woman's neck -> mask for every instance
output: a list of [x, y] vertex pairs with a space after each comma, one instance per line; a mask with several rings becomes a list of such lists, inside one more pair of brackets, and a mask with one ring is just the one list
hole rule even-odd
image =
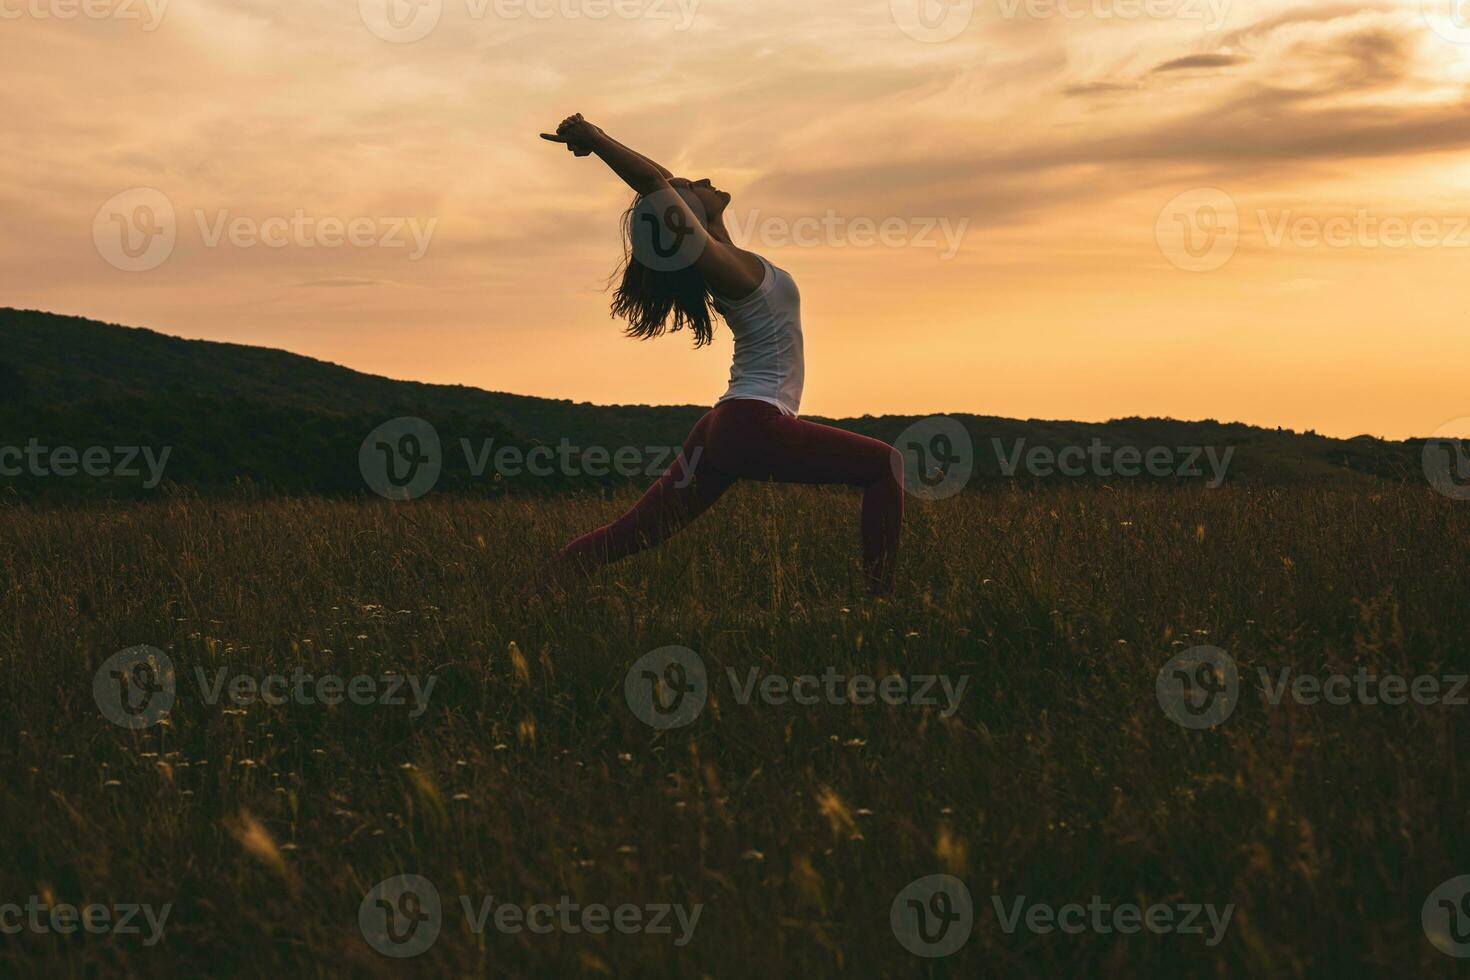
[[706, 220], [706, 227], [711, 237], [727, 245], [733, 245], [733, 242], [724, 224], [722, 213]]

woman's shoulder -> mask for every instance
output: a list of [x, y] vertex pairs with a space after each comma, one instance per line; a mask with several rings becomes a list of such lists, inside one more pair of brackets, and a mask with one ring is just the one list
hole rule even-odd
[[747, 270], [755, 284], [746, 292], [738, 298], [723, 297], [711, 289], [711, 294], [717, 305], [728, 307], [737, 307], [752, 301], [769, 291], [779, 270], [765, 258], [757, 253], [736, 247], [732, 247], [743, 261], [749, 259], [754, 260], [754, 264], [747, 266]]

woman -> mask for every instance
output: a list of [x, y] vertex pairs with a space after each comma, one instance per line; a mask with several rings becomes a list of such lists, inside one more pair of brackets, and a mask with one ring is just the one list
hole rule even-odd
[[894, 449], [880, 441], [797, 418], [805, 371], [798, 293], [792, 278], [760, 256], [733, 245], [722, 217], [732, 197], [705, 179], [694, 181], [673, 176], [668, 170], [624, 146], [578, 114], [567, 118], [545, 139], [565, 145], [577, 156], [597, 155], [640, 196], [624, 218], [628, 249], [611, 310], [627, 321], [626, 334], [644, 339], [689, 328], [698, 348], [712, 339], [712, 310], [724, 318], [734, 337], [734, 360], [728, 390], [693, 428], [678, 459], [626, 514], [568, 544], [545, 574], [577, 569], [586, 572], [654, 545], [696, 518], [738, 479], [810, 484], [838, 484], [862, 487], [862, 555], [870, 590], [881, 594], [891, 590], [903, 508], [902, 465]]

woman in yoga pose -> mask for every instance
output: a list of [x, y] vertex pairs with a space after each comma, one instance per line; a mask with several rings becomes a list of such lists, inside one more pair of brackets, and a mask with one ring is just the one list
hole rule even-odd
[[644, 339], [689, 328], [697, 348], [711, 341], [714, 311], [721, 314], [734, 336], [734, 359], [728, 389], [693, 428], [678, 459], [625, 515], [567, 544], [543, 575], [554, 576], [574, 568], [585, 572], [652, 546], [695, 519], [735, 482], [742, 479], [808, 484], [837, 484], [862, 487], [862, 556], [870, 590], [881, 594], [891, 590], [903, 508], [902, 464], [893, 448], [880, 441], [797, 418], [804, 377], [803, 341], [797, 288], [790, 275], [756, 254], [733, 245], [722, 216], [732, 197], [705, 179], [684, 179], [617, 142], [577, 113], [542, 138], [563, 144], [577, 156], [596, 155], [640, 196], [624, 217], [627, 241], [621, 279], [611, 310], [627, 321], [626, 334]]

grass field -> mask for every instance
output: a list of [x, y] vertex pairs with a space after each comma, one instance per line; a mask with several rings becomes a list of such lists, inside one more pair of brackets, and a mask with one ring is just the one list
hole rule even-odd
[[[889, 602], [864, 599], [856, 559], [856, 498], [843, 492], [744, 486], [669, 546], [612, 568], [585, 589], [526, 607], [513, 599], [538, 556], [617, 512], [625, 500], [355, 502], [179, 499], [85, 510], [0, 510], [0, 683], [3, 687], [0, 902], [171, 906], [160, 935], [0, 934], [0, 975], [852, 976], [1445, 976], [1459, 965], [1428, 940], [1420, 909], [1439, 883], [1470, 871], [1460, 754], [1470, 743], [1469, 708], [1442, 704], [1269, 704], [1257, 674], [1463, 674], [1470, 613], [1470, 508], [1417, 486], [1370, 492], [1078, 487], [987, 493], [910, 504], [898, 593]], [[967, 684], [955, 712], [940, 704], [742, 703], [726, 673], [940, 676]], [[195, 679], [293, 672], [402, 676], [435, 683], [420, 714], [410, 704], [208, 703]], [[666, 934], [471, 930], [459, 897], [480, 903], [703, 906], [691, 932]], [[1021, 895], [1031, 904], [1233, 905], [1223, 936], [1004, 928]], [[1174, 654], [1208, 643], [1239, 663], [1239, 706], [1214, 730], [1176, 725], [1156, 697], [1156, 676]], [[909, 882], [943, 872], [964, 881], [973, 900], [973, 934], [951, 956], [917, 957], [896, 939], [889, 908]], [[165, 721], [136, 731], [111, 723], [94, 695], [94, 673], [114, 653], [143, 643], [164, 651], [176, 667], [177, 693]], [[375, 884], [402, 873], [433, 881], [444, 907], [436, 942], [410, 959], [384, 957], [366, 941], [358, 913]], [[667, 644], [695, 650], [708, 670], [708, 705], [687, 727], [654, 729], [624, 699], [632, 663]]]

